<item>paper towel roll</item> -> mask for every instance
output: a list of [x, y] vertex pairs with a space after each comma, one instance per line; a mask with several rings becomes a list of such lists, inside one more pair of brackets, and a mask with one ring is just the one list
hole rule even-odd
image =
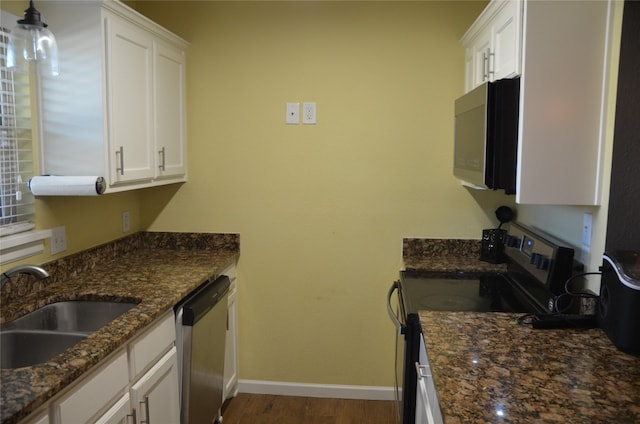
[[28, 187], [33, 194], [37, 196], [95, 196], [104, 193], [106, 187], [106, 183], [103, 177], [95, 176], [59, 176], [44, 175], [40, 176], [35, 176], [30, 179], [28, 183]]

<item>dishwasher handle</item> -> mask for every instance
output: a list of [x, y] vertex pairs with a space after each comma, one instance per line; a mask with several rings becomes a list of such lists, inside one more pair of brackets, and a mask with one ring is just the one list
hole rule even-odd
[[178, 311], [178, 316], [181, 312], [183, 326], [192, 326], [204, 316], [218, 303], [228, 294], [231, 282], [228, 276], [222, 276], [214, 281], [207, 284], [185, 302]]

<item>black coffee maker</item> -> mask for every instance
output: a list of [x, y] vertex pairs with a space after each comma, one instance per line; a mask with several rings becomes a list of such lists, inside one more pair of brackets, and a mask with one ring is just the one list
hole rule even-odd
[[501, 229], [502, 225], [512, 220], [514, 215], [513, 210], [506, 206], [499, 206], [495, 212], [496, 216], [500, 223], [497, 229], [484, 229], [482, 235], [480, 256], [480, 260], [487, 262], [496, 264], [506, 262], [506, 256], [504, 252], [505, 240], [507, 234], [507, 230]]
[[603, 259], [602, 276], [598, 309], [598, 324], [604, 331], [616, 347], [625, 352], [640, 355], [640, 251], [615, 251], [605, 253]]

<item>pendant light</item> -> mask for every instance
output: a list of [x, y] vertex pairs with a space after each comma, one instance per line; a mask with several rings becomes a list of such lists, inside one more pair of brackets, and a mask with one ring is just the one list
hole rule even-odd
[[9, 44], [7, 48], [7, 66], [9, 70], [16, 72], [29, 72], [30, 63], [34, 64], [39, 68], [40, 72], [52, 75], [58, 75], [58, 51], [56, 41], [54, 36], [47, 28], [47, 24], [42, 21], [40, 12], [34, 7], [33, 0], [29, 0], [29, 8], [24, 11], [24, 19], [18, 20], [17, 24], [10, 34], [9, 39]]

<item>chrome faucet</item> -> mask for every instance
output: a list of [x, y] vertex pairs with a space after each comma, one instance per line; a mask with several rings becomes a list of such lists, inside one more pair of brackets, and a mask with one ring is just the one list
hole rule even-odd
[[2, 273], [0, 277], [0, 289], [7, 282], [8, 282], [11, 277], [16, 274], [27, 274], [35, 276], [40, 279], [44, 279], [49, 277], [49, 273], [42, 268], [38, 266], [34, 265], [25, 264], [23, 265], [19, 265], [11, 268]]

